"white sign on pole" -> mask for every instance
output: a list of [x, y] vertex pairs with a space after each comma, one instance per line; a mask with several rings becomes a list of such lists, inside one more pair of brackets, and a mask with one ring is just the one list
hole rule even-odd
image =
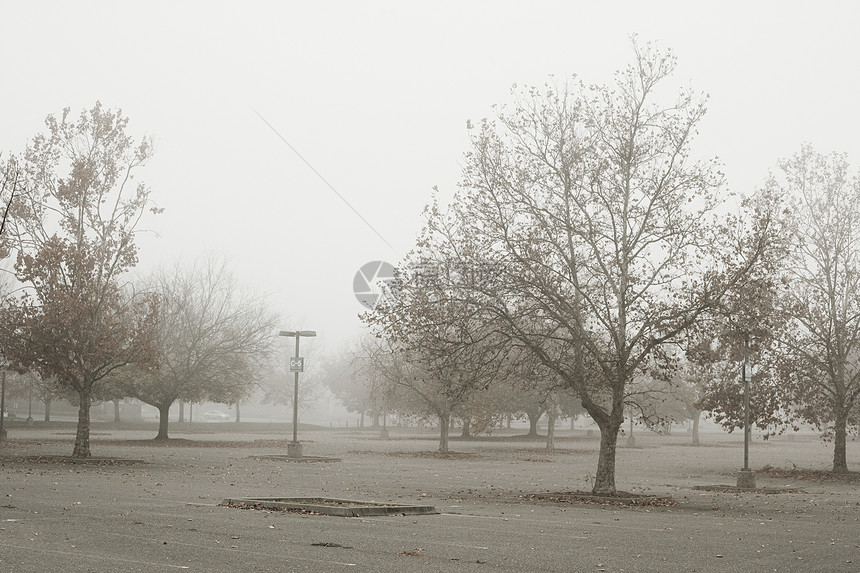
[[290, 372], [303, 372], [304, 357], [290, 357]]

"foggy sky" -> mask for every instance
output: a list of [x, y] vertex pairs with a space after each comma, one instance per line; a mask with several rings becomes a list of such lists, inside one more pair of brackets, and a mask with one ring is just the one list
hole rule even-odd
[[359, 331], [361, 307], [351, 293], [353, 274], [368, 260], [396, 261], [408, 252], [421, 225], [420, 212], [435, 185], [444, 201], [454, 193], [468, 142], [465, 123], [492, 115], [491, 105], [508, 102], [511, 84], [539, 84], [576, 73], [583, 81], [603, 83], [633, 59], [630, 34], [674, 49], [680, 64], [670, 83], [710, 94], [709, 113], [692, 148], [699, 157], [720, 156], [730, 189], [747, 193], [762, 183], [779, 158], [795, 153], [808, 141], [820, 152], [845, 151], [855, 168], [860, 165], [860, 94], [858, 10], [853, 2], [563, 2], [29, 2], [1, 1], [0, 45], [3, 67], [0, 95], [0, 152], [18, 152], [43, 125], [44, 116], [71, 106], [75, 115], [98, 100], [108, 107], [120, 107], [131, 119], [129, 133], [156, 137], [156, 154], [137, 179], [146, 181], [164, 214], [143, 222], [153, 232], [139, 235], [142, 271], [212, 251], [228, 259], [244, 281], [266, 295], [285, 316], [283, 328], [318, 330], [318, 341], [331, 350]]

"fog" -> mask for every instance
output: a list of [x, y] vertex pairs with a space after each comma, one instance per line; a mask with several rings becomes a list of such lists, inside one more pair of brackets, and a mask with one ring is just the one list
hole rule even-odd
[[710, 6], [673, 2], [617, 2], [586, 6], [565, 2], [450, 2], [417, 4], [396, 2], [288, 2], [8, 3], [3, 9], [4, 88], [0, 94], [0, 151], [19, 152], [49, 114], [70, 106], [76, 114], [99, 100], [108, 107], [120, 107], [131, 118], [130, 133], [155, 136], [157, 153], [138, 177], [148, 183], [165, 214], [145, 220], [140, 236], [141, 272], [213, 251], [228, 260], [243, 280], [266, 295], [284, 318], [284, 328], [315, 329], [321, 346], [330, 351], [362, 330], [357, 315], [364, 310], [353, 294], [353, 276], [368, 260], [396, 262], [410, 250], [421, 225], [421, 211], [436, 185], [443, 202], [454, 194], [468, 142], [465, 122], [492, 115], [492, 104], [505, 104], [512, 84], [538, 84], [575, 74], [587, 82], [603, 82], [632, 59], [630, 34], [673, 48], [680, 61], [673, 82], [710, 94], [709, 112], [694, 148], [702, 157], [717, 155], [724, 161], [729, 189], [744, 193], [761, 184], [778, 159], [797, 152], [804, 141], [823, 151], [846, 151], [857, 162], [860, 80], [854, 69], [860, 41], [854, 30], [858, 8], [846, 2], [815, 3], [731, 2]]

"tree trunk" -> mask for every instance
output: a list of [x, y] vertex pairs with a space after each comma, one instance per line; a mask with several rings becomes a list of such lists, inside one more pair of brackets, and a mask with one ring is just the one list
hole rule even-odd
[[440, 429], [440, 438], [439, 453], [448, 453], [449, 449], [448, 442], [451, 417], [449, 412], [445, 414], [439, 415]]
[[240, 422], [240, 405], [238, 401], [235, 405], [236, 415], [235, 420], [236, 424]]
[[44, 420], [45, 422], [49, 422], [52, 420], [50, 419], [51, 405], [52, 399], [49, 397], [44, 399], [45, 411], [44, 416]]
[[184, 423], [185, 419], [184, 413], [185, 405], [184, 401], [180, 400], [179, 403], [179, 411], [178, 422], [180, 423]]
[[556, 420], [556, 416], [555, 407], [548, 409], [547, 416], [547, 434], [546, 449], [550, 451], [554, 451], [554, 431]]
[[157, 406], [159, 411], [159, 423], [158, 434], [154, 439], [158, 441], [163, 440], [165, 441], [169, 439], [168, 434], [169, 412], [170, 404], [162, 405]]
[[114, 401], [113, 399], [114, 411], [114, 423], [118, 424], [121, 423], [120, 414], [120, 400], [116, 399]]
[[89, 388], [79, 390], [79, 410], [77, 428], [74, 448], [72, 458], [87, 458], [91, 456], [90, 445], [90, 417], [91, 397]]
[[701, 413], [698, 409], [693, 416], [692, 427], [692, 446], [700, 446], [699, 429], [700, 417]]
[[843, 474], [848, 473], [846, 450], [847, 426], [847, 421], [846, 416], [838, 415], [835, 424], [835, 428], [833, 466], [833, 473]]
[[461, 437], [464, 438], [472, 438], [471, 431], [471, 423], [469, 419], [464, 419], [462, 428]]
[[615, 472], [617, 441], [619, 432], [623, 419], [619, 421], [609, 421], [602, 425], [598, 423], [601, 434], [600, 446], [597, 471], [592, 492], [594, 495], [616, 495], [615, 476]]
[[538, 411], [537, 413], [533, 412], [527, 412], [529, 423], [529, 431], [527, 435], [530, 437], [538, 437], [537, 426], [542, 412]]

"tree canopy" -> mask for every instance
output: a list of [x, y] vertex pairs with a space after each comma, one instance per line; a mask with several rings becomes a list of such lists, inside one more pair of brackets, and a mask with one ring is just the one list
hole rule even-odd
[[659, 96], [676, 63], [670, 51], [634, 43], [634, 63], [617, 73], [611, 85], [586, 86], [574, 79], [561, 85], [514, 89], [514, 103], [497, 109], [496, 120], [484, 120], [471, 129], [472, 148], [465, 155], [461, 189], [446, 212], [431, 207], [418, 250], [431, 251], [457, 273], [439, 273], [434, 291], [446, 293], [428, 317], [443, 307], [457, 309], [455, 323], [470, 316], [473, 332], [488, 331], [536, 357], [537, 362], [575, 395], [602, 431], [594, 493], [615, 493], [615, 444], [628, 405], [636, 400], [641, 372], [657, 376], [673, 367], [676, 355], [666, 348], [745, 281], [769, 254], [772, 210], [753, 211], [744, 217], [723, 215], [722, 175], [716, 160], [696, 161], [690, 148], [705, 110], [705, 98], [684, 88], [672, 99]]
[[43, 378], [52, 378], [73, 389], [79, 396], [79, 420], [73, 456], [89, 457], [89, 410], [94, 389], [114, 370], [131, 363], [148, 370], [156, 360], [152, 337], [157, 308], [155, 299], [130, 287], [122, 278], [137, 262], [137, 250], [134, 240], [134, 232], [146, 211], [159, 212], [150, 201], [150, 189], [143, 183], [133, 184], [134, 173], [152, 156], [152, 142], [145, 138], [137, 142], [126, 132], [128, 120], [120, 110], [109, 110], [98, 103], [75, 120], [67, 108], [59, 119], [51, 114], [46, 120], [47, 132], [34, 136], [21, 157], [14, 158], [27, 189], [11, 205], [6, 233], [2, 237], [4, 248], [15, 255], [14, 277], [25, 286], [4, 299], [0, 342], [10, 363], [16, 368], [36, 370]]

